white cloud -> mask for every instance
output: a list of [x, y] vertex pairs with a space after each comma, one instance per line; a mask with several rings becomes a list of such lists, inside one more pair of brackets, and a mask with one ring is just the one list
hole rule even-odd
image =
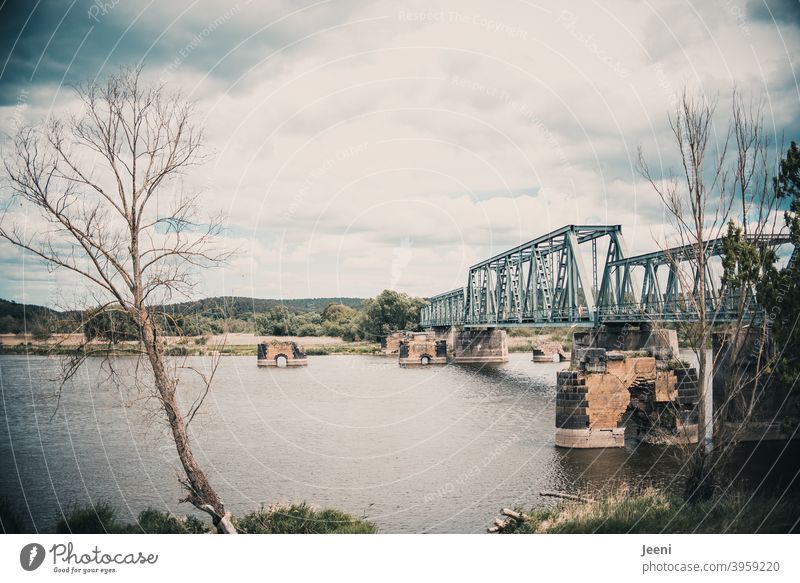
[[[720, 94], [720, 118], [727, 114], [727, 95], [733, 82], [746, 94], [763, 94], [768, 101], [767, 122], [778, 131], [797, 124], [797, 87], [792, 75], [799, 31], [790, 25], [743, 19], [743, 6], [725, 1], [696, 11], [679, 2], [654, 7], [629, 2], [583, 3], [566, 11], [558, 4], [432, 1], [401, 3], [324, 3], [279, 20], [292, 10], [290, 2], [264, 9], [257, 3], [244, 3], [202, 41], [208, 71], [189, 60], [169, 72], [168, 78], [196, 100], [216, 160], [186, 180], [206, 192], [207, 210], [222, 210], [229, 220], [230, 244], [244, 251], [215, 277], [206, 279], [203, 293], [270, 296], [372, 295], [387, 286], [427, 296], [462, 284], [468, 264], [567, 223], [621, 223], [631, 246], [640, 252], [653, 248], [665, 225], [657, 196], [641, 183], [633, 166], [640, 144], [655, 166], [674, 164], [665, 117], [682, 85]], [[203, 4], [182, 16], [166, 5], [142, 14], [149, 27], [166, 27], [171, 46], [178, 46], [227, 10], [226, 3]], [[45, 97], [36, 94], [25, 116], [48, 109]], [[132, 18], [136, 7], [126, 2], [113, 17]], [[163, 75], [163, 64], [147, 70], [154, 79]]]

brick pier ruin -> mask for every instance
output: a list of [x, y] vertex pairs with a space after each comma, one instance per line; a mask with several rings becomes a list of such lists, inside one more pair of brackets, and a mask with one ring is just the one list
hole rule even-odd
[[570, 370], [559, 372], [557, 379], [555, 444], [561, 447], [590, 448], [624, 447], [626, 429], [642, 440], [654, 443], [684, 443], [697, 441], [698, 431], [696, 407], [698, 396], [697, 371], [678, 359], [677, 338], [674, 330], [618, 329], [601, 328], [590, 332], [575, 333]]
[[422, 366], [447, 364], [447, 348], [446, 341], [442, 340], [437, 340], [434, 332], [416, 332], [406, 334], [405, 338], [399, 340], [399, 358], [398, 362], [400, 366]]
[[308, 363], [306, 354], [301, 346], [292, 341], [286, 341], [274, 340], [269, 342], [263, 342], [258, 345], [258, 355], [257, 364], [261, 367], [279, 367], [277, 368], [290, 367], [307, 366]]

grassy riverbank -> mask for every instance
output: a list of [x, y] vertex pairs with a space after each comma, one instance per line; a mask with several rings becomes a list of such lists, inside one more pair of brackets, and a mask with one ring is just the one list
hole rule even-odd
[[685, 503], [682, 498], [654, 489], [649, 489], [637, 495], [615, 494], [602, 499], [589, 502], [566, 502], [553, 507], [521, 510], [526, 518], [522, 523], [511, 519], [502, 532], [512, 534], [547, 533], [599, 533], [608, 534], [631, 533], [645, 534], [658, 533], [797, 533], [799, 528], [800, 506], [793, 493], [789, 493], [781, 499], [741, 493], [730, 494], [701, 502]]
[[[256, 346], [259, 339], [253, 336], [244, 344], [241, 338], [236, 338], [236, 342], [228, 343], [221, 340], [199, 337], [170, 339], [166, 341], [166, 354], [170, 356], [204, 356], [220, 354], [227, 356], [256, 356]], [[374, 354], [380, 352], [380, 344], [369, 342], [345, 342], [340, 339], [325, 337], [309, 337], [307, 338], [289, 338], [298, 342], [303, 347], [307, 354], [312, 356], [348, 354], [353, 355]], [[70, 355], [81, 349], [79, 342], [40, 342], [28, 340], [14, 343], [8, 342], [0, 343], [0, 354], [17, 355]], [[87, 349], [97, 356], [113, 355], [122, 356], [140, 354], [137, 344], [130, 342], [121, 342], [110, 346], [99, 342], [88, 345]]]
[[[100, 503], [92, 507], [84, 507], [75, 509], [57, 521], [52, 530], [56, 534], [205, 534], [217, 532], [210, 521], [193, 515], [182, 517], [152, 509], [143, 510], [133, 523], [122, 522], [118, 517], [114, 508], [107, 503]], [[232, 517], [238, 532], [245, 534], [377, 534], [377, 526], [364, 518], [356, 518], [344, 512], [333, 509], [317, 509], [303, 503], [286, 506], [263, 507], [240, 517]], [[23, 532], [20, 519], [7, 503], [0, 500], [0, 532], [10, 534]]]

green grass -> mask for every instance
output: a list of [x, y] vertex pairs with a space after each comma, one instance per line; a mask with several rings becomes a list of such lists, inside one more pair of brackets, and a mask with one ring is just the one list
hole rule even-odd
[[342, 342], [342, 343], [311, 345], [303, 346], [307, 355], [315, 356], [340, 354], [361, 355], [370, 355], [380, 351], [380, 344], [368, 342]]
[[[202, 534], [217, 531], [209, 520], [203, 520], [195, 516], [179, 517], [150, 508], [141, 512], [135, 523], [124, 523], [119, 520], [113, 507], [102, 501], [94, 506], [76, 508], [56, 523], [54, 533], [59, 534]], [[249, 513], [239, 518], [234, 517], [234, 523], [239, 531], [244, 534], [370, 534], [378, 532], [373, 523], [334, 509], [317, 510], [304, 503], [288, 506], [263, 507], [258, 511]], [[9, 507], [0, 514], [5, 524], [6, 516], [11, 513]]]
[[[176, 345], [165, 347], [164, 353], [168, 356], [202, 356], [217, 352], [227, 356], [251, 356], [255, 358], [257, 354], [256, 344], [248, 345], [229, 345], [221, 346], [212, 344]], [[370, 355], [380, 351], [380, 344], [368, 342], [342, 342], [329, 344], [303, 345], [306, 353], [313, 356], [341, 354], [362, 355]], [[31, 343], [25, 344], [21, 343], [16, 345], [0, 345], [0, 354], [53, 355], [68, 355], [75, 354], [75, 346], [61, 346]], [[123, 344], [112, 347], [109, 351], [100, 347], [93, 347], [99, 357], [108, 354], [120, 356], [140, 354], [138, 350], [131, 346]]]
[[136, 522], [131, 524], [123, 523], [118, 520], [115, 509], [109, 504], [102, 502], [93, 506], [76, 508], [56, 523], [55, 534], [100, 534], [104, 533], [113, 534], [183, 534], [207, 532], [212, 528], [193, 516], [182, 518], [153, 509], [146, 509], [139, 514]]
[[122, 527], [117, 520], [116, 513], [113, 507], [105, 502], [101, 502], [92, 507], [75, 508], [65, 516], [58, 520], [55, 529], [55, 534], [83, 534], [112, 533], [119, 532]]
[[540, 508], [525, 512], [530, 519], [522, 523], [514, 523], [505, 529], [504, 533], [601, 533], [605, 534], [622, 533], [650, 534], [655, 533], [787, 533], [798, 531], [797, 521], [800, 516], [800, 504], [788, 496], [781, 500], [769, 497], [750, 496], [742, 493], [732, 494], [701, 502], [685, 503], [682, 498], [653, 489], [648, 489], [637, 495], [627, 495], [621, 492], [603, 499], [587, 503], [564, 503], [551, 508]]
[[331, 509], [317, 510], [306, 504], [302, 503], [284, 507], [271, 507], [247, 514], [241, 518], [234, 520], [234, 524], [240, 532], [248, 534], [373, 534], [377, 532], [377, 527], [372, 523], [363, 519], [357, 519], [346, 513]]

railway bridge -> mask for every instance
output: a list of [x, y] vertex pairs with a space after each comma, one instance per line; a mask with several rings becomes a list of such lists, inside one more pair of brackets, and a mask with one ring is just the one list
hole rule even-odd
[[[582, 330], [574, 334], [570, 370], [558, 372], [556, 402], [556, 445], [572, 447], [618, 447], [624, 445], [625, 429], [635, 420], [636, 430], [650, 440], [693, 441], [697, 439], [698, 372], [679, 359], [675, 324], [699, 321], [700, 292], [705, 295], [705, 317], [710, 324], [754, 325], [764, 318], [753, 290], [730, 289], [723, 280], [724, 237], [704, 241], [705, 273], [697, 273], [696, 245], [685, 245], [629, 256], [620, 225], [567, 225], [476, 264], [468, 269], [465, 286], [430, 297], [421, 313], [420, 324], [448, 342], [455, 363], [504, 363], [508, 358], [505, 328], [577, 327]], [[774, 248], [792, 243], [788, 234], [748, 235], [749, 243]], [[724, 335], [716, 335], [715, 349], [730, 348]], [[725, 399], [723, 383], [714, 383], [715, 399]], [[794, 263], [798, 250], [792, 247], [789, 261]], [[725, 371], [714, 370], [715, 377], [723, 378]], [[746, 335], [744, 342], [754, 341]]]

